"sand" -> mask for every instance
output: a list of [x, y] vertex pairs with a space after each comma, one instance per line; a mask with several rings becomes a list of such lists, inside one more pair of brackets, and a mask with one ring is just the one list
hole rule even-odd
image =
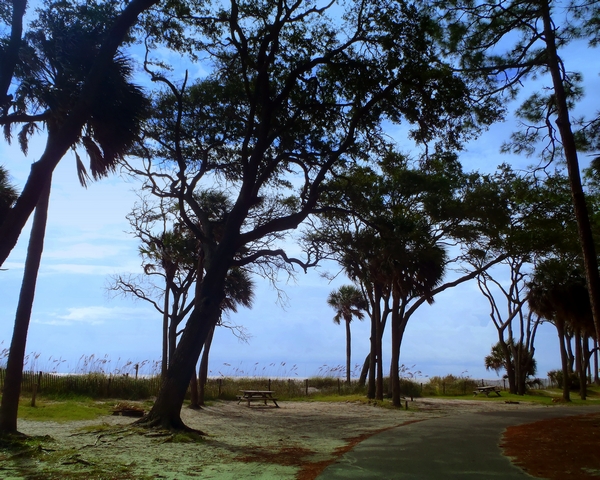
[[28, 454], [4, 459], [0, 464], [0, 478], [29, 479], [78, 478], [135, 479], [154, 478], [183, 480], [192, 478], [213, 479], [268, 478], [306, 480], [316, 477], [320, 471], [361, 440], [377, 432], [411, 422], [422, 421], [442, 415], [454, 415], [466, 412], [522, 408], [545, 408], [531, 404], [509, 405], [495, 402], [435, 399], [408, 400], [408, 410], [387, 408], [372, 404], [345, 402], [334, 403], [316, 402], [279, 402], [281, 408], [254, 405], [250, 407], [236, 402], [217, 402], [200, 410], [183, 409], [182, 417], [187, 425], [207, 433], [203, 439], [167, 432], [147, 431], [129, 426], [134, 420], [128, 417], [106, 416], [94, 420], [63, 423], [19, 421], [19, 430], [27, 435], [52, 437], [43, 442], [32, 457]]

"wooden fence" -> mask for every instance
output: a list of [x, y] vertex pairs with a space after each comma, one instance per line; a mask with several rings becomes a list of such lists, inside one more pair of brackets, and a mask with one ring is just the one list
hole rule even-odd
[[[23, 373], [22, 388], [22, 394], [33, 393], [34, 389], [40, 394], [51, 395], [75, 395], [90, 396], [96, 398], [109, 398], [138, 399], [146, 398], [157, 395], [160, 385], [160, 376], [134, 378], [127, 375], [108, 375], [96, 373], [77, 375], [61, 375], [53, 373], [35, 372], [29, 372]], [[0, 390], [4, 387], [5, 370], [0, 368]]]

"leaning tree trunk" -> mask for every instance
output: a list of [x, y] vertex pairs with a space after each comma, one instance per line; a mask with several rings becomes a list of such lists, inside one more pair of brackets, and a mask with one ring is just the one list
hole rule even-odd
[[596, 333], [596, 337], [600, 339], [600, 278], [598, 270], [598, 263], [592, 230], [580, 175], [576, 144], [570, 123], [568, 102], [565, 90], [556, 46], [556, 42], [548, 0], [541, 1], [548, 66], [552, 79], [557, 113], [556, 123], [560, 134], [567, 166], [574, 209], [583, 256], [588, 290]]
[[235, 239], [230, 238], [226, 245], [224, 240], [214, 254], [210, 266], [207, 270], [197, 294], [194, 309], [189, 317], [173, 355], [168, 368], [166, 377], [162, 384], [152, 409], [136, 423], [148, 427], [156, 427], [185, 430], [189, 429], [181, 419], [180, 413], [188, 386], [198, 361], [201, 351], [210, 331], [217, 323], [221, 314], [221, 304], [224, 297], [225, 280], [235, 252]]
[[207, 381], [208, 373], [209, 355], [215, 330], [214, 326], [210, 331], [204, 345], [203, 350], [198, 376], [199, 380], [199, 405], [204, 406], [205, 404], [205, 389]]
[[567, 355], [567, 367], [570, 373], [575, 373], [575, 357], [573, 352], [572, 343], [573, 335], [567, 332], [566, 328], [564, 332], [565, 338], [565, 344]]
[[17, 423], [18, 405], [20, 396], [27, 337], [36, 287], [37, 278], [43, 250], [51, 183], [51, 178], [48, 178], [40, 196], [38, 205], [36, 206], [28, 248], [22, 284], [16, 314], [12, 339], [8, 357], [2, 399], [0, 407], [0, 433], [17, 433]]
[[363, 364], [358, 382], [359, 387], [364, 387], [366, 383], [367, 376], [369, 372], [370, 360], [371, 357], [369, 353], [367, 355], [363, 363]]

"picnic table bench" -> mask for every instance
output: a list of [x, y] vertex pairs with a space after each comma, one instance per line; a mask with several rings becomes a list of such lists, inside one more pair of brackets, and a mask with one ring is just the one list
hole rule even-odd
[[501, 388], [498, 386], [478, 386], [473, 392], [476, 397], [479, 393], [483, 393], [488, 397], [490, 393], [495, 393], [499, 396], [500, 396]]
[[237, 396], [238, 404], [242, 402], [242, 401], [247, 402], [247, 405], [250, 406], [252, 402], [263, 402], [266, 407], [268, 400], [274, 403], [275, 407], [279, 408], [279, 405], [277, 403], [277, 398], [273, 397], [274, 391], [268, 390], [241, 390], [242, 394]]

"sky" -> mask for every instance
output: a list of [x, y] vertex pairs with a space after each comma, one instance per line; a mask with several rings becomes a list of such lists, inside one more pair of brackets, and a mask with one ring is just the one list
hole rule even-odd
[[[27, 345], [28, 369], [80, 373], [91, 370], [124, 371], [133, 363], [143, 363], [142, 373], [153, 373], [161, 352], [161, 315], [148, 304], [123, 298], [111, 298], [106, 288], [112, 274], [141, 273], [137, 241], [129, 233], [130, 227], [125, 217], [136, 201], [135, 184], [117, 174], [83, 188], [78, 183], [74, 157], [67, 155], [59, 164], [53, 178], [46, 238]], [[291, 378], [321, 375], [342, 375], [341, 366], [345, 365], [345, 327], [332, 322], [335, 313], [326, 303], [329, 292], [349, 282], [341, 273], [331, 282], [322, 277], [322, 273], [337, 274], [340, 268], [330, 262], [306, 273], [299, 271], [293, 281], [277, 284], [287, 297], [285, 302], [278, 302], [278, 293], [265, 281], [256, 277], [256, 294], [253, 309], [241, 309], [228, 320], [244, 327], [249, 337], [245, 343], [225, 329], [217, 329], [211, 351], [210, 372], [211, 376], [250, 375]], [[497, 378], [496, 373], [484, 370], [484, 358], [498, 337], [489, 315], [489, 304], [472, 281], [437, 295], [434, 305], [423, 305], [408, 323], [401, 351], [401, 363], [406, 366], [406, 375], [422, 378], [450, 374], [481, 379]], [[0, 365], [10, 342], [30, 227], [30, 222], [0, 273]], [[515, 129], [515, 120], [510, 116], [507, 121], [493, 126], [460, 155], [465, 170], [493, 171], [503, 161], [517, 169], [524, 168], [535, 160], [498, 153], [501, 144]], [[583, 104], [592, 113], [599, 88], [600, 56], [580, 45], [567, 51], [567, 67], [583, 71], [588, 95]], [[14, 184], [20, 189], [24, 185], [32, 162], [39, 158], [43, 145], [43, 137], [31, 142], [29, 155], [25, 158], [16, 146], [0, 142], [0, 162], [9, 170]], [[539, 377], [545, 377], [547, 371], [560, 368], [558, 344], [554, 327], [544, 323], [538, 330], [536, 348]], [[360, 366], [369, 352], [369, 321], [352, 322], [352, 364]], [[384, 367], [389, 364], [390, 332], [384, 338]]]

